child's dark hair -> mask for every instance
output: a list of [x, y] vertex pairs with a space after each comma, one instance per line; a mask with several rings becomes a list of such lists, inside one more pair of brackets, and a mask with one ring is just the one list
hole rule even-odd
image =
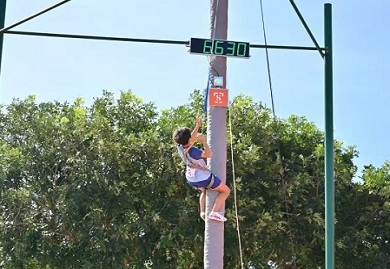
[[181, 127], [183, 128], [180, 128], [173, 133], [173, 139], [177, 144], [184, 145], [188, 144], [188, 142], [191, 137], [191, 131], [190, 129], [186, 127]]

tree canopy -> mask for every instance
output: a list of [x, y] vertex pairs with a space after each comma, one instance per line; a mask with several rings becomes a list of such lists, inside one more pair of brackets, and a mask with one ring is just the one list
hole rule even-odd
[[[159, 111], [153, 103], [145, 102], [130, 91], [124, 92], [116, 99], [112, 93], [105, 91], [88, 107], [81, 98], [73, 102], [37, 102], [33, 96], [1, 106], [0, 116], [0, 268], [10, 269], [111, 268], [189, 269], [203, 268], [203, 242], [204, 222], [199, 218], [197, 192], [186, 184], [182, 164], [172, 141], [172, 131], [179, 126], [193, 127], [197, 111], [202, 111], [203, 97], [202, 91], [193, 91], [187, 104]], [[275, 121], [269, 108], [247, 96], [240, 95], [233, 99], [230, 108], [233, 133], [228, 135], [227, 147], [229, 153], [232, 138], [236, 176], [239, 221], [241, 231], [244, 260], [247, 269], [275, 268], [324, 268], [324, 133], [304, 117], [295, 115]], [[385, 162], [382, 167], [365, 166], [360, 180], [356, 182], [357, 168], [352, 161], [359, 156], [357, 149], [335, 140], [336, 224], [336, 267], [342, 269], [377, 269], [390, 268], [390, 162]], [[238, 243], [233, 211], [233, 201], [230, 197], [226, 204], [228, 219], [225, 230], [225, 268], [239, 268]], [[227, 159], [227, 184], [232, 186], [232, 159]]]

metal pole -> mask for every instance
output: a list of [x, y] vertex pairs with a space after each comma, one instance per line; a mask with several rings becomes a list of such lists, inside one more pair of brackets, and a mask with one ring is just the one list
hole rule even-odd
[[[226, 160], [227, 156], [226, 135], [226, 120], [227, 108], [223, 107], [210, 107], [208, 114], [208, 122], [207, 126], [208, 136], [208, 140], [212, 149], [213, 153], [210, 164], [211, 171], [219, 177], [224, 182], [226, 182]], [[223, 269], [224, 245], [224, 223], [206, 218], [205, 227], [204, 260], [204, 269]], [[227, 40], [228, 30], [228, 0], [210, 0], [210, 11], [211, 15], [210, 26], [210, 30], [211, 38]], [[211, 56], [210, 64], [211, 68], [210, 73], [211, 85], [215, 84], [213, 80], [214, 76], [219, 76], [223, 77], [223, 88], [226, 88], [227, 72], [227, 60], [225, 57]], [[208, 190], [206, 194], [206, 214], [210, 213], [214, 204], [215, 198], [219, 195], [217, 191]]]
[[[6, 5], [6, 0], [0, 0], [0, 28], [3, 28], [5, 24]], [[3, 44], [4, 34], [1, 33], [0, 36], [0, 73], [1, 75], [2, 58], [3, 48]]]
[[332, 57], [333, 59], [332, 50], [332, 6], [329, 2], [324, 5], [324, 20], [325, 46], [326, 50], [325, 57], [325, 254], [326, 262], [325, 260], [326, 269], [334, 269], [335, 267], [335, 208], [335, 193], [334, 170], [334, 155], [333, 120], [333, 66]]

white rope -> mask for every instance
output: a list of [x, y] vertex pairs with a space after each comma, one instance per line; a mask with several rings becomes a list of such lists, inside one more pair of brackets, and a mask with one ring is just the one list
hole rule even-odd
[[229, 125], [230, 138], [231, 154], [232, 169], [233, 183], [233, 187], [234, 205], [236, 222], [238, 238], [240, 259], [241, 269], [244, 269], [243, 257], [242, 250], [241, 238], [239, 224], [238, 211], [237, 200], [236, 179], [235, 172], [234, 157], [233, 142], [232, 127], [231, 114], [230, 109], [228, 109]]

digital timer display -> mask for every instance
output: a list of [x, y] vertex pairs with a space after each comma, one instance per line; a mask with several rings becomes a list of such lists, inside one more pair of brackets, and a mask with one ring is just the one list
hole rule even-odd
[[190, 52], [197, 54], [213, 55], [220, 56], [233, 57], [250, 58], [250, 43], [246, 42], [229, 41], [227, 40], [209, 39], [191, 38], [190, 45]]

